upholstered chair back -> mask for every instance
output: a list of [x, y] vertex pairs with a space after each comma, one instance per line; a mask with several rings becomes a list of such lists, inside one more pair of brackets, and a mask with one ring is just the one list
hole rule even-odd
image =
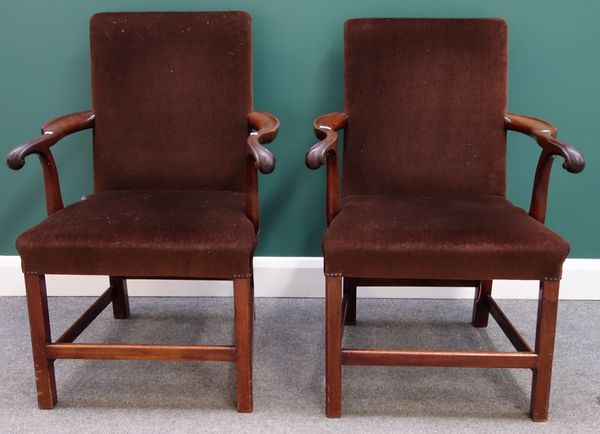
[[251, 66], [251, 17], [243, 12], [187, 13], [101, 13], [93, 16], [91, 23], [91, 38], [93, 109], [96, 115], [94, 134], [94, 182], [96, 191], [137, 189], [186, 190], [220, 190], [243, 191], [245, 179], [246, 138], [248, 133], [247, 115], [252, 109]]
[[349, 116], [344, 142], [343, 195], [383, 194], [439, 196], [487, 195], [505, 195], [506, 146], [504, 121], [507, 105], [507, 29], [504, 21], [493, 19], [355, 19], [347, 22], [345, 29], [345, 111]]

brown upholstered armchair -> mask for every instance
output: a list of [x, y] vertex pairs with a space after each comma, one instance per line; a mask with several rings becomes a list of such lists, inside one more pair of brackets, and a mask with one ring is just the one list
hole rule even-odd
[[[541, 120], [507, 113], [507, 31], [505, 21], [493, 19], [352, 19], [345, 24], [345, 113], [330, 113], [315, 119], [314, 128], [319, 141], [306, 154], [307, 167], [314, 169], [327, 164], [327, 230], [323, 239], [326, 282], [326, 414], [331, 417], [341, 416], [341, 365], [377, 365], [524, 368], [534, 371], [530, 417], [537, 421], [547, 419], [558, 295], [563, 263], [570, 249], [566, 241], [544, 226], [549, 175], [554, 156], [562, 156], [564, 169], [576, 174], [584, 168], [584, 159], [576, 149], [556, 139], [556, 128]], [[476, 288], [472, 325], [485, 328], [490, 313], [514, 345], [516, 352], [391, 350], [342, 348], [343, 327], [356, 323], [356, 286], [472, 286]], [[541, 148], [529, 213], [511, 204], [505, 196], [506, 130], [515, 130], [532, 136]], [[527, 279], [540, 281], [540, 296], [535, 347], [530, 347], [492, 298], [492, 279]], [[338, 129], [344, 129], [343, 180], [340, 199], [337, 162]]]
[[[251, 17], [245, 12], [199, 13], [103, 13], [92, 16], [90, 28], [92, 68], [93, 110], [60, 117], [43, 126], [41, 137], [15, 148], [8, 156], [8, 165], [15, 171], [23, 167], [27, 155], [38, 154], [44, 173], [48, 218], [19, 236], [17, 244], [25, 277], [39, 408], [53, 408], [57, 399], [54, 371], [55, 359], [134, 359], [231, 361], [237, 365], [237, 409], [241, 412], [252, 412], [253, 253], [257, 244], [258, 218], [257, 170], [269, 174], [276, 164], [272, 154], [261, 145], [274, 140], [280, 123], [274, 116], [252, 110], [251, 69]], [[77, 337], [111, 301], [115, 318], [128, 318], [129, 308], [126, 280], [138, 278], [198, 279], [232, 280], [235, 316], [235, 345], [159, 345], [74, 343]], [[63, 334], [53, 341], [50, 332], [45, 282], [45, 274], [85, 274], [110, 276], [110, 288]], [[94, 194], [64, 208], [51, 147], [66, 135], [93, 127]]]

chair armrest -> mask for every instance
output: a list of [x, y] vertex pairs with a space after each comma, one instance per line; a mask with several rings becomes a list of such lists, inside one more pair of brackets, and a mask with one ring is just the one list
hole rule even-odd
[[269, 113], [259, 111], [255, 111], [248, 114], [248, 119], [249, 127], [257, 131], [250, 133], [247, 140], [248, 150], [248, 155], [252, 157], [256, 168], [264, 174], [271, 173], [275, 167], [275, 158], [271, 152], [261, 144], [270, 143], [276, 138], [280, 124], [277, 118]]
[[94, 113], [89, 111], [65, 115], [54, 119], [45, 124], [41, 129], [42, 135], [35, 139], [16, 147], [8, 154], [7, 161], [8, 166], [14, 170], [19, 170], [25, 165], [25, 157], [31, 154], [45, 154], [49, 152], [50, 147], [57, 143], [60, 139], [72, 133], [93, 127], [95, 117]]
[[264, 174], [271, 173], [275, 167], [275, 158], [271, 152], [261, 144], [272, 142], [276, 138], [280, 124], [277, 118], [269, 113], [258, 111], [254, 111], [248, 114], [248, 124], [250, 129], [255, 130], [250, 133], [247, 140], [247, 167], [246, 171], [245, 212], [247, 216], [252, 222], [256, 232], [259, 228], [259, 215], [258, 182], [257, 169]]
[[326, 207], [327, 224], [329, 225], [340, 210], [339, 175], [337, 161], [337, 153], [338, 135], [336, 131], [347, 127], [348, 115], [342, 112], [335, 112], [318, 117], [313, 123], [315, 134], [320, 141], [311, 147], [307, 153], [305, 159], [306, 166], [311, 169], [316, 169], [325, 163], [327, 168]]
[[327, 162], [327, 155], [333, 153], [337, 153], [338, 135], [336, 131], [346, 127], [348, 117], [346, 113], [340, 112], [334, 112], [320, 116], [313, 121], [313, 126], [316, 137], [321, 140], [311, 147], [307, 153], [305, 161], [307, 167], [314, 170], [320, 167]]
[[543, 120], [531, 117], [509, 113], [505, 117], [505, 123], [506, 129], [516, 131], [528, 135], [536, 140], [540, 147], [546, 152], [552, 155], [558, 155], [564, 157], [563, 168], [572, 173], [579, 173], [585, 168], [585, 160], [581, 153], [574, 147], [556, 139], [557, 129], [551, 124]]
[[535, 175], [529, 214], [544, 224], [546, 215], [549, 180], [554, 157], [558, 155], [564, 158], [563, 168], [572, 173], [579, 173], [585, 168], [585, 160], [581, 153], [572, 146], [560, 141], [556, 138], [557, 130], [553, 125], [545, 121], [531, 117], [509, 113], [505, 117], [505, 128], [528, 135], [535, 139], [538, 144], [542, 149], [538, 162]]
[[19, 170], [25, 165], [25, 157], [31, 154], [38, 154], [43, 169], [46, 198], [47, 211], [49, 215], [63, 208], [63, 205], [58, 175], [56, 165], [50, 149], [55, 144], [62, 138], [72, 133], [93, 127], [95, 118], [94, 112], [89, 111], [70, 114], [59, 117], [45, 124], [41, 129], [42, 135], [35, 139], [15, 147], [8, 155], [7, 160], [7, 165], [14, 170]]

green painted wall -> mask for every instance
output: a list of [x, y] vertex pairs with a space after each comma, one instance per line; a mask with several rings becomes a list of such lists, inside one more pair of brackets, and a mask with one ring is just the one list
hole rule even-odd
[[[324, 229], [324, 173], [309, 171], [303, 164], [305, 150], [315, 141], [310, 124], [316, 115], [342, 108], [342, 26], [346, 18], [376, 16], [439, 17], [502, 17], [508, 21], [510, 37], [510, 110], [547, 119], [558, 125], [561, 138], [579, 147], [587, 158], [587, 169], [577, 177], [566, 172], [557, 163], [552, 177], [548, 224], [571, 241], [573, 257], [600, 257], [600, 204], [598, 199], [600, 144], [596, 133], [600, 119], [600, 0], [456, 0], [452, 1], [426, 0], [328, 0], [285, 1], [281, 0], [195, 0], [88, 0], [21, 0], [1, 2], [0, 11], [0, 154], [5, 155], [12, 146], [34, 137], [43, 122], [58, 115], [90, 108], [88, 18], [96, 11], [134, 10], [247, 10], [254, 16], [254, 77], [255, 107], [278, 114], [282, 125], [279, 137], [271, 147], [279, 160], [275, 173], [261, 178], [262, 227], [259, 254], [273, 256], [320, 255], [320, 237]], [[22, 231], [42, 219], [45, 213], [40, 164], [33, 157], [19, 173], [0, 167], [0, 254], [15, 254], [14, 239]], [[71, 202], [91, 191], [91, 134], [83, 131], [55, 147], [65, 202]], [[519, 205], [527, 207], [538, 153], [537, 145], [529, 139], [511, 133], [509, 137], [509, 197]]]

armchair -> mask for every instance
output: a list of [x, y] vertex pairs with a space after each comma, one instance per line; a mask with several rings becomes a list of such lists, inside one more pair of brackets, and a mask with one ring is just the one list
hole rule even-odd
[[[318, 141], [306, 154], [306, 165], [312, 170], [327, 165], [327, 229], [322, 242], [325, 266], [326, 414], [330, 417], [341, 417], [342, 365], [374, 365], [510, 368], [525, 368], [533, 370], [530, 416], [535, 422], [547, 419], [559, 285], [563, 263], [570, 249], [567, 242], [544, 226], [550, 170], [555, 155], [563, 157], [565, 170], [576, 174], [584, 169], [584, 157], [574, 148], [556, 139], [556, 128], [542, 120], [506, 113], [507, 39], [506, 22], [494, 19], [352, 19], [345, 23], [345, 111], [319, 116], [313, 124]], [[344, 348], [342, 342], [344, 325], [355, 325], [357, 286], [474, 286], [473, 327], [486, 327], [491, 313], [517, 352]], [[512, 204], [505, 198], [506, 130], [515, 130], [532, 136], [542, 149], [537, 165], [529, 214]], [[541, 282], [535, 347], [530, 347], [492, 297], [493, 279], [527, 279]], [[337, 149], [339, 129], [344, 129], [343, 186], [339, 185]]]
[[[25, 278], [39, 408], [52, 409], [57, 401], [54, 362], [59, 359], [184, 360], [228, 361], [235, 363], [237, 379], [237, 409], [241, 412], [252, 412], [253, 258], [259, 224], [257, 171], [267, 174], [275, 169], [275, 157], [262, 145], [274, 141], [280, 124], [275, 116], [252, 109], [251, 76], [251, 17], [245, 12], [159, 13], [101, 13], [93, 16], [90, 25], [92, 64], [93, 110], [60, 117], [42, 127], [42, 136], [15, 148], [8, 156], [7, 165], [16, 171], [22, 168], [28, 155], [38, 154], [43, 167], [48, 217], [16, 239]], [[213, 279], [233, 281], [234, 308], [234, 343], [230, 345], [174, 345], [74, 343], [80, 334], [112, 302], [115, 319], [129, 317], [128, 278]], [[109, 276], [110, 286], [82, 316], [55, 341], [51, 337], [45, 282], [45, 274], [89, 274]], [[65, 136], [90, 127], [94, 133], [94, 193], [65, 208], [61, 195], [58, 174], [50, 148]]]

